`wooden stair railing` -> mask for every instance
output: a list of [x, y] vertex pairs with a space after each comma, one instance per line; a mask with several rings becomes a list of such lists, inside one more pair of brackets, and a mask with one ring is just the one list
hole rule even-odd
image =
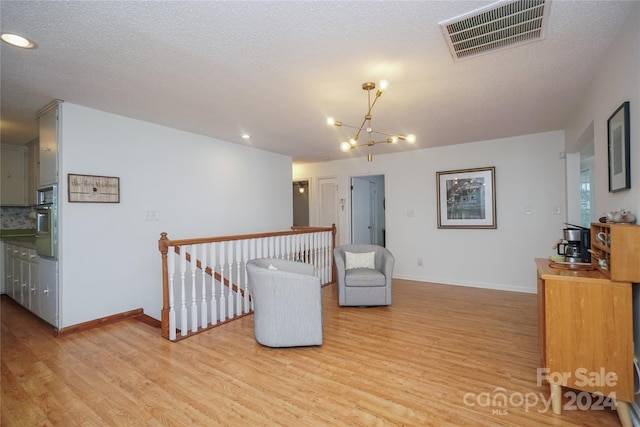
[[161, 233], [158, 245], [162, 258], [163, 307], [161, 311], [161, 328], [163, 337], [172, 341], [177, 341], [252, 313], [253, 309], [247, 281], [246, 264], [251, 259], [268, 257], [288, 259], [313, 264], [323, 286], [334, 282], [333, 250], [335, 246], [336, 229], [335, 224], [330, 227], [294, 227], [289, 231], [190, 239], [170, 240], [165, 232]]

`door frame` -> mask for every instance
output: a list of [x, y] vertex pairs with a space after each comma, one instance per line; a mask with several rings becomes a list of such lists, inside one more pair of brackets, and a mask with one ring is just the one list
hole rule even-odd
[[354, 209], [354, 204], [352, 190], [353, 179], [358, 178], [363, 178], [374, 177], [379, 178], [382, 185], [376, 184], [376, 200], [377, 208], [375, 212], [375, 217], [372, 223], [376, 224], [375, 236], [375, 244], [382, 246], [386, 246], [386, 208], [385, 204], [386, 196], [386, 177], [384, 173], [366, 173], [368, 174], [349, 175], [347, 179], [348, 197], [349, 202], [348, 204], [347, 221], [349, 228], [349, 243], [353, 243], [354, 239], [354, 229], [353, 225]]

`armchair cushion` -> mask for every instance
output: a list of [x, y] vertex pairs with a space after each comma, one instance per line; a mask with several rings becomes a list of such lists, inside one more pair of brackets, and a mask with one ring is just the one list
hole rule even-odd
[[375, 269], [375, 252], [356, 253], [352, 252], [345, 251], [345, 266], [346, 270], [358, 268], [364, 268]]
[[369, 286], [377, 287], [386, 285], [386, 278], [382, 273], [374, 269], [366, 268], [358, 268], [345, 271], [345, 282], [346, 286], [356, 287]]

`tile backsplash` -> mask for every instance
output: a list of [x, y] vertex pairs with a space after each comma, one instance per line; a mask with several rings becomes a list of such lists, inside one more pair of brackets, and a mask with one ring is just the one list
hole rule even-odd
[[35, 218], [30, 218], [32, 207], [0, 207], [0, 229], [4, 230], [11, 229], [34, 229], [36, 225], [35, 222]]

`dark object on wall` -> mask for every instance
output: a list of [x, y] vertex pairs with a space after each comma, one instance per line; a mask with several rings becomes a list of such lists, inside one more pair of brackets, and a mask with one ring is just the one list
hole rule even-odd
[[631, 188], [630, 165], [630, 120], [629, 101], [622, 104], [611, 116], [608, 120], [607, 124], [608, 130], [608, 158], [609, 180], [609, 192], [616, 192], [622, 190]]

